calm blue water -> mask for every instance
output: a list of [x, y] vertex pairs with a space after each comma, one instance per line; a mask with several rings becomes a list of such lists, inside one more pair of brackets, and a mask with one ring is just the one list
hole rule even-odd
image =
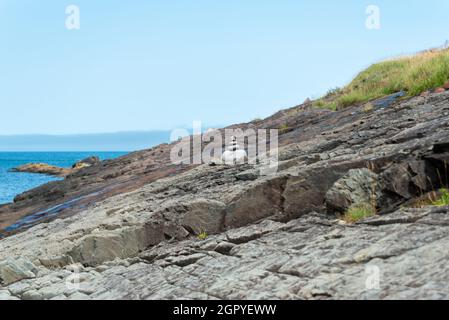
[[126, 152], [0, 152], [0, 204], [12, 202], [15, 196], [23, 192], [31, 189], [48, 182], [60, 179], [39, 174], [17, 173], [8, 172], [9, 169], [28, 163], [45, 163], [62, 167], [70, 167], [76, 162], [90, 156], [97, 156], [102, 160], [115, 158], [126, 154]]

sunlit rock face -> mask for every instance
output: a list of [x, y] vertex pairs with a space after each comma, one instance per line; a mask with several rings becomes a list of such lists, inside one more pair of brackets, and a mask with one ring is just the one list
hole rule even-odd
[[222, 156], [222, 160], [223, 164], [228, 165], [232, 165], [241, 164], [245, 163], [247, 156], [246, 152], [237, 144], [237, 141], [236, 137], [232, 137], [231, 143], [230, 144], [227, 149], [223, 154]]

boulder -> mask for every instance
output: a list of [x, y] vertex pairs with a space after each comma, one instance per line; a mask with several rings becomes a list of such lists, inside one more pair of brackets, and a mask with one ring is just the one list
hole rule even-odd
[[63, 177], [69, 174], [70, 170], [68, 169], [55, 166], [43, 163], [31, 163], [23, 165], [11, 169], [8, 171], [13, 172], [30, 173], [43, 174], [53, 176]]
[[282, 196], [286, 181], [286, 177], [277, 177], [273, 179], [260, 182], [243, 191], [230, 201], [227, 207], [224, 222], [225, 229], [235, 228], [245, 226], [265, 218], [272, 216], [277, 216], [281, 214], [283, 210], [283, 194]]
[[353, 162], [346, 163], [320, 168], [306, 168], [295, 176], [289, 177], [283, 193], [283, 204], [284, 210], [281, 221], [287, 221], [315, 211], [320, 212], [325, 211], [325, 204], [326, 192], [333, 186], [335, 182], [346, 174], [350, 168], [361, 166], [361, 163], [356, 160]]
[[73, 164], [72, 168], [67, 168], [59, 167], [52, 165], [44, 163], [30, 163], [18, 166], [9, 170], [11, 172], [34, 173], [38, 174], [42, 174], [59, 177], [65, 177], [83, 168], [89, 167], [96, 164], [100, 162], [100, 158], [93, 156], [88, 158], [84, 159]]
[[84, 265], [93, 266], [97, 266], [105, 262], [113, 260], [117, 258], [126, 258], [136, 256], [138, 252], [146, 248], [157, 244], [164, 240], [164, 232], [163, 227], [158, 221], [146, 223], [142, 225], [128, 227], [114, 231], [106, 231], [87, 235], [80, 240], [78, 244], [68, 253], [75, 262], [79, 262]]
[[218, 201], [203, 199], [198, 199], [186, 204], [187, 213], [183, 217], [181, 224], [186, 228], [193, 231], [195, 234], [199, 234], [203, 232], [210, 234], [219, 233], [222, 229], [225, 212], [226, 207], [224, 203]]
[[8, 258], [0, 262], [0, 284], [4, 285], [8, 285], [24, 279], [34, 278], [37, 271], [37, 269], [32, 263], [27, 260], [23, 258]]
[[236, 174], [236, 179], [242, 181], [253, 181], [259, 178], [260, 174], [258, 170], [249, 170]]
[[378, 176], [373, 172], [365, 168], [359, 169], [352, 169], [344, 176], [334, 183], [331, 189], [327, 191], [325, 198], [326, 205], [328, 212], [333, 212], [344, 213], [347, 209], [353, 205], [368, 203], [377, 203], [377, 200], [380, 196], [380, 191], [378, 185]]
[[93, 165], [100, 163], [100, 159], [99, 158], [95, 156], [92, 156], [85, 159], [79, 161], [74, 164], [73, 163], [72, 169], [79, 169], [92, 166]]

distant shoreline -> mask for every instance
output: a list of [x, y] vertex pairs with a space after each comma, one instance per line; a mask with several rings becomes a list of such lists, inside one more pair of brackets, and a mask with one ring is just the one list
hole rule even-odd
[[33, 172], [15, 172], [11, 169], [32, 163], [43, 163], [60, 168], [65, 168], [70, 169], [76, 162], [92, 156], [98, 156], [101, 160], [105, 160], [118, 158], [130, 153], [126, 151], [72, 151], [68, 152], [60, 151], [40, 151], [36, 152], [32, 151], [20, 151], [18, 152], [0, 151], [0, 189], [2, 192], [0, 195], [0, 206], [12, 203], [13, 199], [20, 194], [53, 181], [61, 180], [62, 177], [53, 176], [43, 173]]
[[128, 132], [106, 133], [90, 134], [68, 135], [0, 135], [0, 152], [118, 152], [117, 150], [123, 150], [119, 152], [129, 152], [140, 150], [148, 149], [162, 143], [168, 143], [170, 139], [170, 135], [171, 131], [149, 131], [147, 132]]

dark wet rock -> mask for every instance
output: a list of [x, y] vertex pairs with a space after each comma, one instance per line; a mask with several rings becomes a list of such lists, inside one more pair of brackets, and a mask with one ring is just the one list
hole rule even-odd
[[259, 176], [260, 175], [258, 171], [256, 170], [247, 170], [249, 171], [242, 172], [237, 174], [236, 177], [237, 180], [246, 181], [252, 181], [256, 180]]
[[401, 91], [402, 92], [398, 92], [385, 97], [374, 101], [373, 104], [374, 108], [377, 109], [381, 109], [390, 107], [390, 106], [400, 98], [405, 96], [406, 94], [405, 92]]

